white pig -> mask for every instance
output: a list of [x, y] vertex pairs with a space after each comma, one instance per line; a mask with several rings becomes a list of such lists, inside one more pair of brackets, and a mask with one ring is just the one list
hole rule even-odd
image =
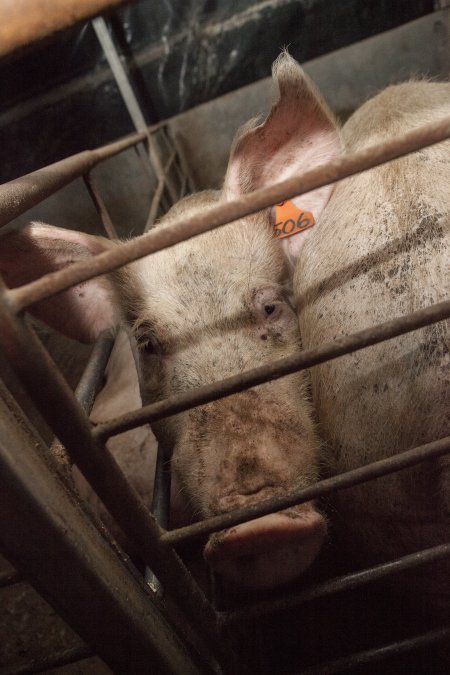
[[[142, 400], [146, 403], [294, 353], [301, 347], [298, 323], [292, 303], [292, 263], [298, 260], [295, 278], [296, 303], [304, 343], [307, 348], [444, 296], [443, 260], [436, 253], [434, 230], [448, 228], [448, 220], [425, 231], [423, 249], [433, 255], [430, 278], [417, 285], [422, 295], [409, 294], [410, 277], [406, 276], [403, 305], [395, 304], [397, 295], [387, 287], [385, 306], [380, 307], [381, 289], [373, 284], [370, 275], [399, 256], [401, 267], [415, 248], [416, 210], [411, 205], [414, 194], [423, 206], [422, 216], [434, 221], [448, 213], [448, 203], [424, 192], [415, 180], [420, 166], [435, 190], [448, 167], [448, 143], [412, 158], [344, 182], [337, 188], [325, 187], [294, 200], [301, 210], [313, 213], [316, 226], [282, 241], [272, 235], [277, 214], [272, 208], [133, 263], [106, 279], [93, 280], [65, 295], [81, 338], [90, 338], [119, 319], [127, 322], [138, 342]], [[185, 497], [199, 517], [207, 517], [315, 482], [321, 462], [319, 444], [311, 413], [306, 374], [296, 374], [156, 423], [155, 434], [173, 451], [172, 469]], [[222, 200], [227, 200], [337, 157], [345, 146], [356, 148], [367, 140], [349, 143], [346, 130], [341, 135], [331, 114], [296, 62], [283, 54], [273, 69], [280, 88], [280, 98], [263, 125], [246, 127], [234, 144], [222, 194], [204, 193], [183, 200], [159, 223], [160, 228]], [[374, 351], [356, 355], [313, 371], [313, 394], [327, 450], [326, 461], [334, 456], [336, 468], [342, 470], [376, 457], [411, 446], [411, 438], [399, 445], [400, 432], [390, 431], [404, 423], [410, 392], [402, 390], [400, 379], [413, 376], [400, 363], [388, 363], [394, 349], [391, 343]], [[322, 544], [326, 529], [325, 519], [313, 503], [268, 516], [211, 537], [204, 552], [214, 567], [237, 582], [257, 589], [291, 581], [312, 563]], [[374, 102], [369, 124], [354, 116], [354, 132], [371, 142], [448, 113], [448, 86], [423, 83], [390, 90], [386, 95], [400, 100], [389, 108], [396, 126], [392, 132], [384, 131], [386, 106]], [[51, 247], [53, 254], [45, 256], [41, 273], [61, 265], [61, 252], [72, 260], [99, 252], [98, 240], [80, 233], [70, 233], [37, 225], [26, 235], [36, 249]], [[428, 474], [434, 471], [440, 481], [445, 475], [440, 462], [430, 469], [405, 472], [400, 492], [396, 492], [397, 478], [385, 480], [394, 484], [389, 499], [399, 506], [395, 535], [402, 528], [408, 487], [414, 510], [433, 518], [436, 537], [444, 529], [440, 509], [417, 504], [418, 486], [426, 493]], [[383, 405], [371, 384], [366, 394], [367, 373], [377, 369], [399, 379], [396, 396]], [[397, 349], [408, 352], [407, 344], [424, 345], [419, 381], [431, 361], [427, 356], [437, 328], [402, 340]], [[342, 506], [354, 517], [367, 505], [363, 495], [378, 491], [376, 483]], [[62, 330], [73, 331], [75, 323], [58, 314], [46, 303], [40, 305], [45, 315]], [[406, 91], [417, 86], [426, 88], [419, 112], [409, 113]], [[395, 543], [386, 543], [385, 520], [377, 531], [373, 528], [373, 550], [388, 553]], [[442, 432], [435, 420], [442, 417], [438, 409], [426, 418], [430, 438]], [[425, 413], [428, 406], [413, 406], [412, 417]], [[401, 192], [409, 194], [408, 211], [398, 198]], [[411, 280], [422, 273], [413, 260]], [[418, 532], [413, 543], [431, 540]], [[433, 377], [433, 390], [441, 391], [438, 376]], [[416, 522], [410, 522], [405, 530], [415, 532]], [[407, 177], [399, 167], [412, 165]], [[370, 501], [386, 506], [384, 497]], [[353, 540], [365, 539], [365, 528]], [[395, 426], [396, 406], [402, 411]], [[441, 166], [430, 179], [431, 167]], [[380, 435], [386, 439], [382, 447], [377, 443]], [[385, 256], [372, 253], [377, 247]]]
[[[317, 225], [280, 242], [295, 265], [294, 290], [303, 348], [308, 349], [450, 297], [450, 141], [446, 141], [319, 191], [293, 199], [298, 210], [312, 212]], [[312, 369], [312, 395], [323, 443], [323, 462], [339, 473], [450, 434], [449, 320]], [[264, 186], [336, 158], [345, 151], [357, 151], [450, 115], [450, 84], [420, 81], [391, 86], [361, 107], [340, 130], [319, 94], [295, 61], [284, 54], [274, 68], [282, 94], [265, 123], [240, 135], [231, 157], [227, 180], [234, 178], [231, 196]], [[450, 540], [450, 465], [447, 457], [345, 491], [337, 495], [335, 528], [349, 553], [359, 563], [374, 563]], [[432, 597], [444, 605], [449, 602], [449, 563], [418, 567], [401, 581], [407, 588], [413, 585], [429, 604]]]
[[[290, 302], [290, 269], [279, 244], [273, 239], [267, 214], [260, 214], [242, 223], [235, 223], [133, 263], [107, 279], [95, 279], [34, 307], [39, 317], [70, 336], [87, 341], [122, 318], [127, 322], [138, 342], [142, 402], [146, 403], [293, 353], [299, 349], [298, 321]], [[306, 375], [300, 373], [153, 424], [156, 435], [173, 452], [172, 472], [186, 502], [198, 517], [216, 515], [314, 482], [318, 478], [317, 462], [318, 442], [306, 397]], [[326, 528], [324, 516], [310, 503], [236, 527], [207, 543], [205, 554], [224, 574], [238, 582], [255, 588], [272, 586], [294, 578], [312, 562], [321, 546]], [[19, 235], [6, 236], [1, 243], [0, 267], [8, 284], [15, 285], [114, 245], [109, 241], [36, 223]], [[187, 216], [216, 202], [218, 194], [205, 193], [186, 199], [173, 208], [160, 227], [165, 226], [181, 214]]]

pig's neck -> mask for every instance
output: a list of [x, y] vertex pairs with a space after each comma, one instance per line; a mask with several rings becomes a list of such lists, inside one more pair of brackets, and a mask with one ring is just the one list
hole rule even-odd
[[305, 243], [312, 232], [317, 227], [317, 223], [314, 227], [294, 235], [290, 237], [286, 237], [279, 241], [283, 247], [283, 251], [293, 268]]

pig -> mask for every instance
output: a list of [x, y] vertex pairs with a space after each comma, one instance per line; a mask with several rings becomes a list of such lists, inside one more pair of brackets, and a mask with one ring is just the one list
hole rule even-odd
[[[90, 340], [99, 332], [123, 321], [136, 341], [141, 396], [144, 404], [297, 352], [328, 340], [445, 296], [443, 239], [448, 229], [448, 204], [441, 191], [449, 156], [447, 143], [333, 186], [323, 187], [293, 200], [298, 212], [312, 214], [307, 229], [287, 238], [274, 236], [278, 209], [266, 210], [137, 261], [104, 278], [91, 280], [59, 298], [78, 320], [69, 322], [44, 301], [37, 309], [60, 329]], [[156, 437], [172, 451], [172, 471], [186, 504], [197, 519], [212, 516], [314, 483], [323, 464], [339, 472], [443, 433], [445, 422], [440, 398], [445, 382], [445, 357], [437, 343], [438, 327], [400, 340], [395, 352], [391, 343], [312, 370], [312, 406], [308, 375], [301, 372], [160, 421], [153, 426]], [[284, 53], [273, 66], [281, 95], [263, 124], [247, 124], [234, 141], [222, 192], [204, 192], [181, 200], [156, 226], [161, 227], [338, 157], [342, 152], [373, 143], [448, 112], [448, 85], [424, 83], [398, 85], [367, 104], [340, 130], [322, 97], [295, 61]], [[437, 462], [346, 493], [338, 503], [341, 523], [347, 523], [352, 544], [376, 558], [417, 543], [431, 542], [444, 532], [443, 511], [437, 502], [445, 499], [445, 462]], [[313, 563], [326, 537], [327, 519], [315, 503], [309, 503], [235, 527], [210, 537], [203, 551], [210, 564], [228, 579], [254, 589], [269, 588], [292, 581]], [[101, 242], [89, 236], [37, 224], [22, 235], [40, 254], [40, 274], [66, 263], [121, 243]], [[386, 518], [396, 515], [392, 538], [386, 531]], [[415, 430], [402, 430], [408, 409]], [[424, 278], [414, 295], [413, 279]], [[362, 519], [360, 529], [355, 533], [354, 517]], [[428, 179], [428, 193], [417, 176]], [[393, 390], [384, 401], [385, 383]], [[429, 277], [425, 273], [424, 261], [431, 263]], [[425, 380], [431, 385], [433, 408]], [[432, 493], [431, 501], [417, 499]]]
[[[450, 140], [319, 190], [292, 200], [299, 213], [312, 213], [317, 225], [279, 241], [294, 267], [293, 283], [294, 297], [303, 349], [309, 349], [450, 297], [449, 239], [450, 229]], [[316, 367], [311, 370], [312, 399], [322, 441], [321, 462], [332, 473], [340, 473], [450, 434], [450, 397], [449, 320]], [[263, 124], [244, 131], [234, 144], [225, 185], [232, 197], [307, 170], [347, 153], [357, 151], [450, 115], [450, 83], [415, 81], [391, 86], [363, 105], [340, 130], [317, 90], [293, 59], [284, 54], [274, 68], [280, 89], [280, 98]], [[373, 564], [448, 541], [450, 506], [449, 458], [445, 457], [339, 493], [333, 503], [335, 536], [355, 564]], [[397, 588], [410, 589], [412, 585], [425, 604], [449, 606], [449, 563], [443, 562], [430, 567], [422, 566], [392, 581]], [[238, 186], [231, 190], [230, 181]]]
[[[293, 354], [300, 348], [297, 318], [290, 301], [290, 268], [279, 244], [272, 237], [271, 227], [265, 213], [241, 221], [134, 262], [106, 278], [94, 279], [55, 298], [35, 305], [34, 312], [54, 327], [80, 340], [91, 340], [102, 331], [123, 321], [137, 342], [140, 387], [143, 403], [191, 388], [274, 359]], [[318, 440], [307, 399], [307, 376], [300, 373], [163, 420], [153, 425], [155, 435], [172, 453], [172, 472], [188, 512], [198, 519], [221, 514], [317, 481]], [[310, 565], [320, 549], [326, 532], [326, 519], [312, 502], [238, 526], [208, 540], [204, 553], [214, 568], [235, 582], [254, 588], [265, 588], [289, 581]], [[0, 267], [8, 285], [17, 285], [30, 278], [117, 245], [109, 241], [36, 223], [19, 234], [3, 238]], [[216, 193], [207, 192], [184, 199], [170, 211], [157, 227], [169, 226], [174, 219], [196, 213], [223, 198]], [[7, 254], [15, 245], [15, 255]]]

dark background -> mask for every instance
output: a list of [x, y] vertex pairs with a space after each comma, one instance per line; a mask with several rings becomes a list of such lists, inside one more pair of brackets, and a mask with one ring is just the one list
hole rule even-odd
[[[107, 21], [117, 46], [123, 57], [148, 123], [165, 119], [225, 93], [269, 75], [271, 64], [285, 45], [300, 63], [412, 20], [433, 11], [433, 0], [332, 0], [233, 0], [143, 0], [108, 15]], [[25, 52], [6, 59], [0, 64], [0, 145], [2, 152], [0, 178], [3, 182], [86, 148], [95, 147], [132, 131], [133, 127], [114, 82], [91, 24], [87, 23], [64, 32], [51, 40], [28, 48]]]

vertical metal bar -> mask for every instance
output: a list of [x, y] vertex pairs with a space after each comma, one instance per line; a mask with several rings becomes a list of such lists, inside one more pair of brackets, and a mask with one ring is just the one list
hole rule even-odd
[[[37, 439], [27, 431], [27, 426], [18, 424], [12, 417], [4, 401], [0, 397], [0, 539], [9, 559], [26, 574], [36, 588], [74, 628], [115, 672], [140, 675], [148, 674], [150, 665], [152, 672], [200, 675], [203, 670], [194, 661], [144, 591], [76, 505], [43, 459], [36, 451]], [[42, 547], [45, 541], [45, 562], [40, 556], [30, 555], [30, 551], [39, 551]], [[67, 570], [70, 570], [70, 584], [67, 583]]]
[[150, 209], [148, 218], [144, 228], [144, 232], [147, 232], [153, 225], [157, 215], [163, 193], [164, 187], [167, 179], [167, 175], [170, 170], [171, 166], [175, 159], [176, 155], [175, 151], [173, 151], [166, 163], [164, 167], [164, 174], [159, 180], [155, 191], [153, 197]]
[[[115, 79], [118, 87], [136, 130], [141, 131], [145, 131], [147, 135], [151, 161], [158, 179], [162, 177], [163, 173], [163, 169], [157, 146], [153, 135], [148, 133], [148, 127], [136, 97], [108, 30], [105, 21], [101, 16], [92, 21], [93, 26]], [[176, 192], [168, 180], [167, 186], [172, 202], [175, 202], [177, 197]]]
[[[156, 520], [161, 527], [167, 528], [169, 524], [170, 512], [170, 497], [171, 481], [170, 458], [168, 454], [161, 444], [158, 444], [157, 458], [154, 483], [152, 505], [152, 512]], [[148, 584], [157, 595], [161, 597], [163, 594], [163, 586], [151, 570], [147, 567], [145, 571], [145, 579]]]
[[88, 172], [82, 176], [87, 189], [96, 209], [100, 216], [102, 223], [107, 234], [110, 239], [117, 239], [119, 238], [117, 233], [102, 197], [97, 188], [92, 173]]
[[90, 414], [96, 397], [101, 388], [104, 378], [104, 372], [112, 351], [115, 340], [114, 336], [108, 331], [99, 336], [95, 343], [86, 367], [75, 390], [75, 396], [85, 412]]
[[[15, 371], [41, 414], [70, 453], [72, 458], [127, 535], [137, 544], [145, 560], [172, 595], [175, 601], [204, 633], [220, 654], [221, 648], [216, 639], [216, 616], [207, 600], [176, 554], [160, 543], [161, 530], [136, 493], [128, 483], [114, 459], [103, 444], [96, 442], [92, 435], [91, 426], [69, 388], [42, 346], [20, 318], [13, 316], [0, 294], [0, 337], [1, 343]], [[44, 390], [41, 382], [47, 383]]]

